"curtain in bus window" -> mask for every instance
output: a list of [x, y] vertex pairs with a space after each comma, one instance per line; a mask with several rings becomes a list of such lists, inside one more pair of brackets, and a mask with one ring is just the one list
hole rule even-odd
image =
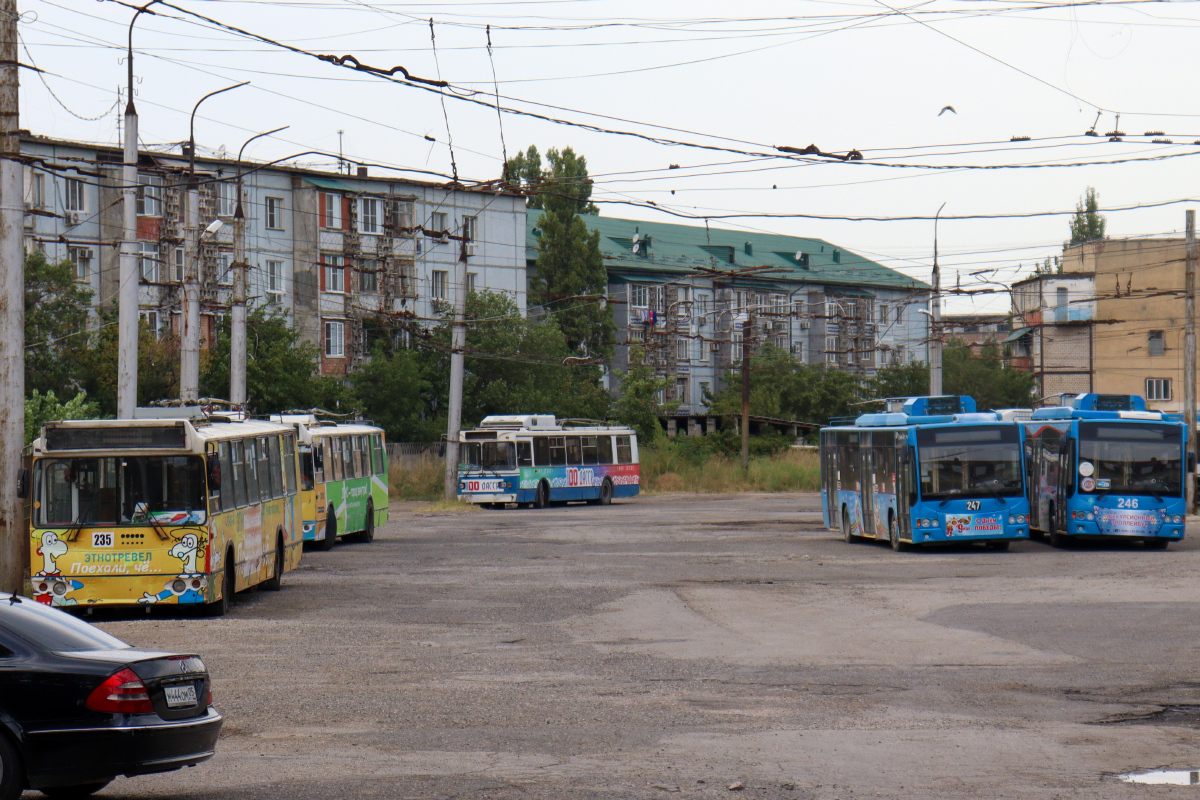
[[268, 450], [270, 466], [271, 486], [271, 493], [273, 497], [281, 497], [284, 493], [280, 444], [280, 436], [272, 436], [268, 438]]
[[546, 466], [550, 465], [549, 445], [549, 437], [541, 436], [533, 438], [534, 466]]
[[285, 481], [286, 494], [290, 496], [296, 493], [296, 473], [295, 442], [294, 437], [289, 434], [283, 435], [284, 452], [283, 456], [284, 460], [283, 468]]
[[517, 461], [517, 467], [529, 467], [533, 466], [532, 457], [532, 443], [528, 441], [520, 441], [516, 443]]
[[597, 464], [597, 436], [586, 436], [581, 438], [583, 462], [584, 466]]
[[221, 481], [220, 495], [221, 501], [221, 511], [232, 510], [236, 505], [234, 493], [232, 461], [230, 450], [230, 443], [226, 441], [221, 441], [218, 446]]
[[245, 444], [243, 440], [238, 440], [231, 443], [232, 455], [232, 467], [234, 498], [237, 507], [245, 507], [247, 503], [246, 470], [245, 465]]
[[247, 501], [250, 506], [260, 502], [258, 464], [258, 454], [257, 439], [253, 438], [244, 439], [246, 461], [245, 465], [246, 471]]
[[631, 436], [617, 436], [617, 455], [619, 464], [632, 464], [632, 457]]
[[567, 462], [564, 437], [549, 437], [549, 443], [550, 465], [555, 466], [565, 466]]
[[609, 465], [614, 463], [613, 458], [612, 437], [609, 435], [597, 436], [598, 452], [597, 456], [599, 464]]
[[580, 437], [574, 436], [569, 437], [565, 437], [566, 459], [568, 465], [573, 466], [578, 466], [582, 465], [582, 454], [580, 441]]

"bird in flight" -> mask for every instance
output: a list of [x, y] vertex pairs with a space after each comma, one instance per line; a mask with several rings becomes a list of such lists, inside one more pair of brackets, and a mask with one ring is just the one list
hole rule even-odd
[[953, 106], [948, 105], [941, 109], [938, 115], [939, 117], [948, 111], [957, 115], [957, 113]]

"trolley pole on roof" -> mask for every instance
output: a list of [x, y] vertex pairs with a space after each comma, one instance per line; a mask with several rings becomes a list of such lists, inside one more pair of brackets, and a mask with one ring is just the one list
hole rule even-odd
[[458, 486], [459, 436], [461, 426], [462, 396], [464, 373], [464, 356], [466, 332], [465, 321], [465, 309], [467, 289], [467, 269], [468, 239], [466, 226], [463, 226], [460, 244], [460, 256], [455, 269], [454, 302], [454, 318], [452, 330], [450, 375], [444, 492], [445, 499], [456, 499]]
[[[1183, 398], [1185, 423], [1188, 430], [1188, 455], [1196, 452], [1195, 438], [1196, 434], [1196, 332], [1195, 328], [1196, 270], [1195, 231], [1195, 211], [1188, 208], [1185, 213], [1186, 247], [1185, 298], [1185, 331], [1183, 376], [1184, 390]], [[1195, 501], [1195, 485], [1194, 471], [1189, 471], [1186, 482], [1186, 507], [1192, 511]]]
[[17, 26], [18, 16], [16, 0], [0, 0], [0, 122], [2, 126], [0, 148], [3, 158], [0, 162], [0, 388], [0, 556], [0, 589], [17, 594], [22, 590], [27, 572], [27, 540], [18, 486], [21, 479], [24, 445], [24, 401], [25, 387], [23, 207], [23, 182], [21, 165], [15, 159], [20, 147], [19, 127]]

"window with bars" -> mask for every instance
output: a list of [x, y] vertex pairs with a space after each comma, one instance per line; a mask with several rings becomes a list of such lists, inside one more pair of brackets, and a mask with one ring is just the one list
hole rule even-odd
[[162, 189], [163, 181], [161, 175], [153, 174], [138, 174], [138, 182], [136, 212], [138, 216], [158, 217], [162, 216]]

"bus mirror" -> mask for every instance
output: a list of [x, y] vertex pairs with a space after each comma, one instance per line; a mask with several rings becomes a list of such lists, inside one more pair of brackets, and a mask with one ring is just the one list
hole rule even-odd
[[221, 472], [219, 462], [215, 459], [208, 461], [208, 474], [209, 488], [210, 492], [219, 491], [221, 487]]
[[18, 498], [23, 500], [29, 498], [30, 482], [28, 469], [21, 469], [18, 475], [17, 482], [17, 494]]

